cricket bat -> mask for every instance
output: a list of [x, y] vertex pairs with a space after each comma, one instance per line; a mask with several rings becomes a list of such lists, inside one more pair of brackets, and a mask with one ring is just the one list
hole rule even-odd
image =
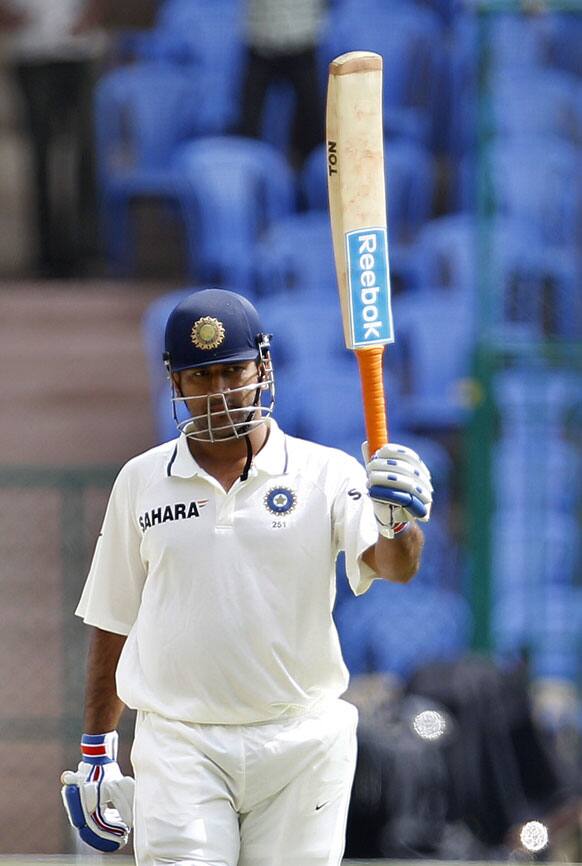
[[388, 441], [388, 428], [382, 364], [385, 345], [394, 341], [390, 294], [383, 144], [382, 100], [382, 56], [371, 52], [354, 51], [341, 55], [332, 61], [329, 68], [326, 121], [329, 208], [338, 286], [346, 347], [355, 351], [359, 367], [369, 454], [373, 454]]

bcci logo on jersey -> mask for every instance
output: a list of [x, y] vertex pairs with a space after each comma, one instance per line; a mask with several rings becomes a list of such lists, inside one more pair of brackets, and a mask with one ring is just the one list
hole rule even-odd
[[386, 230], [381, 228], [371, 228], [346, 233], [346, 237], [351, 324], [351, 337], [355, 348], [394, 342], [390, 295]]
[[280, 486], [270, 489], [264, 498], [264, 505], [271, 514], [278, 515], [288, 514], [295, 508], [297, 500], [295, 492], [289, 488]]

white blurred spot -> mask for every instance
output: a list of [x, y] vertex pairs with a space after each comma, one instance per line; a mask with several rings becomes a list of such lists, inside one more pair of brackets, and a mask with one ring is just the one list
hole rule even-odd
[[441, 713], [433, 710], [425, 710], [416, 715], [413, 720], [413, 728], [419, 737], [426, 740], [434, 740], [438, 739], [445, 733], [447, 725], [445, 719]]
[[532, 852], [537, 852], [543, 850], [548, 845], [549, 837], [547, 828], [543, 823], [536, 821], [530, 821], [523, 825], [520, 834], [520, 839], [524, 848]]

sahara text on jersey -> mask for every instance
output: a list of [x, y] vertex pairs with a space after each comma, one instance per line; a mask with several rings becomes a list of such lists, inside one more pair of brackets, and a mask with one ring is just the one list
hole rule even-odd
[[143, 531], [157, 524], [161, 524], [170, 521], [195, 517], [196, 518], [200, 516], [200, 511], [208, 502], [207, 498], [206, 500], [191, 501], [190, 503], [176, 503], [158, 507], [150, 510], [139, 517], [139, 525]]

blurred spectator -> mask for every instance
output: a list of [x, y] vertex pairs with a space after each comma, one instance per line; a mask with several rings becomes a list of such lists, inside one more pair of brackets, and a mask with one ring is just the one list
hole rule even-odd
[[451, 784], [449, 812], [452, 818], [467, 821], [478, 838], [486, 844], [496, 846], [507, 842], [513, 828], [535, 817], [550, 822], [552, 815], [576, 799], [576, 773], [562, 764], [553, 744], [535, 722], [529, 690], [528, 671], [524, 665], [505, 671], [486, 658], [469, 655], [452, 663], [438, 662], [418, 670], [408, 683], [410, 693], [438, 702], [450, 712], [457, 723], [458, 734], [447, 753]]
[[4, 30], [3, 49], [23, 97], [26, 125], [31, 138], [34, 184], [34, 203], [37, 238], [37, 267], [39, 277], [70, 277], [82, 272], [84, 261], [91, 252], [94, 233], [94, 191], [91, 124], [91, 95], [95, 64], [104, 49], [104, 35], [99, 29], [104, 0], [0, 0], [0, 29]]
[[316, 53], [325, 11], [325, 0], [247, 0], [245, 34], [247, 49], [247, 62], [243, 87], [240, 134], [251, 137], [259, 137], [262, 130], [263, 111], [268, 90], [274, 82], [286, 82], [292, 86], [295, 97], [295, 114], [291, 154], [294, 161], [301, 163], [312, 150], [323, 141], [323, 104], [317, 66]]
[[566, 821], [575, 828], [579, 813], [576, 772], [562, 765], [553, 746], [534, 721], [525, 668], [503, 671], [484, 657], [468, 654], [456, 660], [430, 663], [418, 668], [405, 684], [378, 671], [353, 677], [346, 697], [359, 708], [360, 718], [358, 730], [358, 759], [348, 822], [346, 855], [355, 858], [381, 857], [406, 860], [413, 856], [449, 860], [507, 860], [519, 847], [518, 830], [526, 820], [543, 820], [550, 832], [551, 844], [557, 843], [552, 831]]

